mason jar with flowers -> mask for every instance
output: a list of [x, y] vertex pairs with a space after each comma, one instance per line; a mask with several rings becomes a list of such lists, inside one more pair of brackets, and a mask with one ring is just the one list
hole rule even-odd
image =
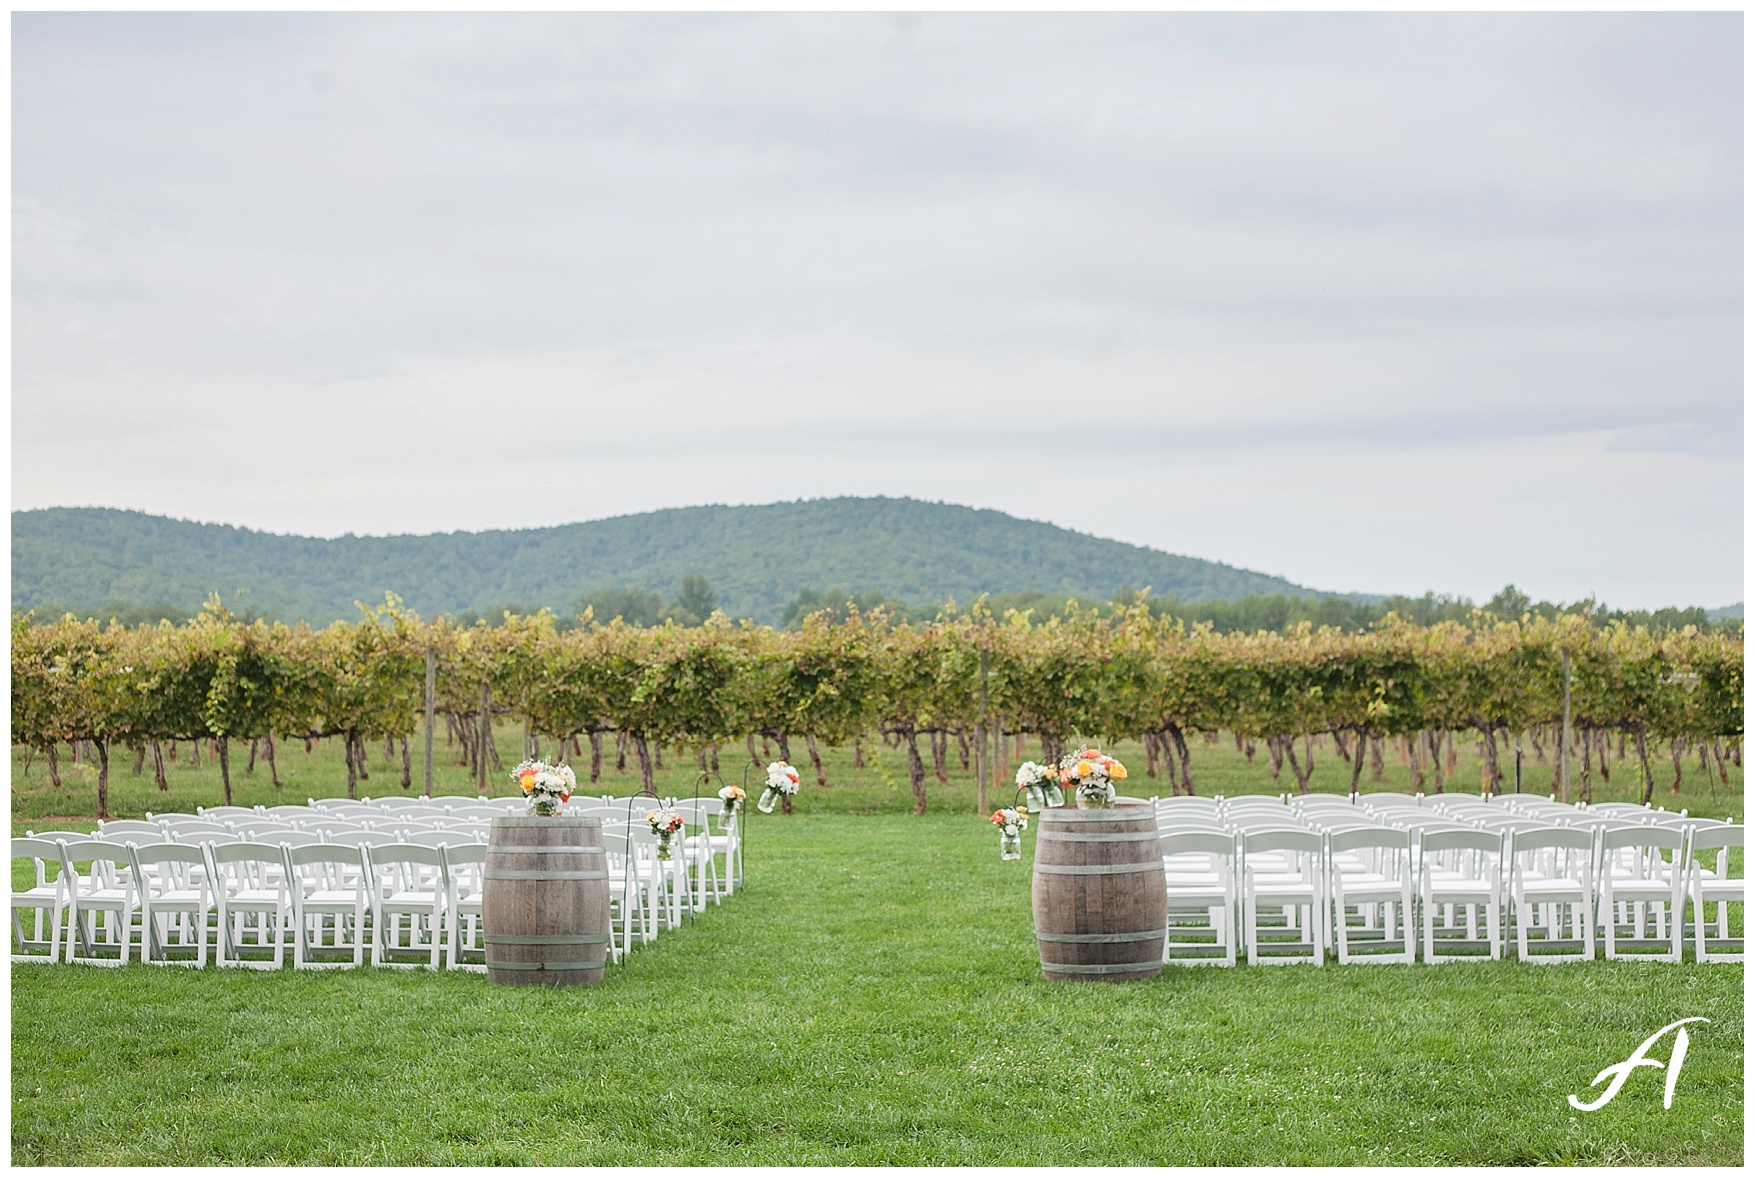
[[720, 817], [721, 830], [728, 830], [735, 826], [742, 806], [746, 798], [745, 792], [740, 785], [733, 784], [725, 786], [718, 791], [718, 796], [722, 802]]
[[996, 810], [989, 821], [1000, 828], [1001, 834], [1000, 848], [1002, 861], [1022, 859], [1021, 832], [1027, 828], [1029, 819], [1027, 813], [1010, 807]]
[[671, 844], [674, 837], [684, 828], [685, 822], [682, 816], [670, 808], [676, 799], [665, 799], [663, 804], [664, 808], [647, 812], [646, 818], [657, 839], [657, 859], [666, 861], [672, 858]]
[[1047, 765], [1026, 761], [1017, 770], [1015, 781], [1018, 788], [1025, 791], [1027, 810], [1034, 811], [1065, 806], [1065, 799], [1057, 771]]
[[1062, 786], [1074, 790], [1079, 809], [1096, 809], [1113, 808], [1116, 795], [1113, 782], [1126, 779], [1126, 769], [1120, 762], [1094, 748], [1088, 747], [1062, 757], [1059, 763], [1059, 781]]
[[528, 805], [527, 813], [533, 816], [556, 816], [562, 805], [569, 800], [576, 785], [576, 777], [571, 767], [564, 764], [556, 766], [539, 760], [525, 760], [514, 769], [511, 776], [520, 786], [526, 796]]
[[771, 813], [782, 797], [795, 795], [799, 789], [800, 778], [798, 770], [783, 760], [768, 764], [766, 786], [757, 804], [758, 810], [764, 814]]

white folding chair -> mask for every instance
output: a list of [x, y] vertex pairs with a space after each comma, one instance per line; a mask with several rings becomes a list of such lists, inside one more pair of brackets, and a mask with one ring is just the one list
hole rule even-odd
[[[1681, 963], [1684, 935], [1687, 864], [1686, 833], [1652, 824], [1599, 829], [1596, 871], [1598, 883], [1597, 916], [1603, 935], [1605, 958], [1612, 961], [1620, 957]], [[1647, 908], [1653, 920], [1653, 938], [1645, 937]], [[1664, 933], [1667, 920], [1670, 935]], [[1671, 852], [1667, 861], [1662, 853]]]
[[331, 844], [360, 847], [378, 847], [395, 845], [398, 841], [395, 835], [386, 832], [372, 831], [364, 831], [357, 829], [331, 832], [324, 832], [325, 841]]
[[[285, 867], [285, 853], [281, 847], [247, 842], [204, 844], [212, 874], [219, 928], [216, 965], [278, 970], [284, 965], [286, 941], [293, 915], [292, 888]], [[246, 950], [265, 952], [272, 949], [271, 960], [246, 958]]]
[[[1508, 831], [1512, 900], [1520, 961], [1551, 962], [1594, 959], [1593, 898], [1596, 890], [1593, 875], [1595, 836], [1591, 830], [1572, 827], [1555, 827], [1543, 830]], [[1537, 947], [1551, 951], [1532, 954], [1530, 932], [1539, 925], [1545, 928], [1547, 935], [1534, 941]], [[1567, 939], [1561, 934], [1569, 918], [1576, 935]], [[1567, 951], [1574, 945], [1580, 946], [1577, 952]]]
[[235, 841], [240, 837], [230, 826], [200, 819], [178, 821], [167, 818], [165, 823], [169, 836], [175, 841], [191, 844], [216, 840], [225, 841]]
[[[444, 875], [444, 860], [439, 849], [398, 843], [366, 847], [372, 894], [373, 937], [373, 965], [406, 968], [418, 968], [422, 963], [395, 960], [398, 954], [426, 954], [425, 968], [439, 970], [447, 887]], [[406, 941], [401, 927], [405, 917], [407, 921]]]
[[1607, 816], [1641, 818], [1652, 813], [1651, 807], [1638, 803], [1616, 802], [1589, 803], [1584, 809], [1587, 813]]
[[314, 811], [310, 806], [288, 805], [275, 805], [277, 806], [259, 808], [258, 813], [267, 818], [285, 821], [301, 822], [317, 816], [321, 811]]
[[1174, 795], [1157, 798], [1153, 804], [1158, 811], [1196, 810], [1216, 813], [1220, 805], [1216, 799], [1202, 796]]
[[1425, 808], [1440, 814], [1445, 814], [1471, 821], [1493, 809], [1493, 805], [1480, 795], [1470, 794], [1443, 794], [1426, 798]]
[[281, 829], [249, 835], [248, 841], [269, 845], [288, 847], [302, 847], [322, 844], [326, 841], [320, 833], [298, 830]]
[[[1426, 828], [1418, 832], [1421, 917], [1424, 961], [1429, 964], [1458, 961], [1499, 960], [1501, 952], [1504, 835], [1497, 832], [1459, 826]], [[1461, 930], [1454, 924], [1458, 908], [1466, 919]], [[1438, 919], [1442, 909], [1444, 937], [1438, 937]]]
[[[135, 920], [139, 912], [139, 898], [131, 853], [127, 845], [91, 839], [59, 843], [62, 865], [70, 888], [68, 962], [115, 967], [126, 964], [130, 956]], [[81, 877], [75, 865], [89, 862], [89, 873]], [[114, 959], [100, 952], [108, 948], [117, 950]]]
[[[1333, 908], [1332, 926], [1339, 963], [1354, 962], [1413, 964], [1415, 960], [1413, 897], [1413, 834], [1384, 827], [1357, 827], [1328, 831], [1328, 870]], [[1361, 923], [1355, 928], [1349, 918], [1349, 909], [1357, 909]], [[1367, 936], [1376, 923], [1375, 917], [1382, 917], [1378, 936]], [[1396, 935], [1398, 919], [1402, 931], [1398, 942]]]
[[[21, 891], [15, 884], [10, 895], [15, 940], [11, 958], [14, 963], [56, 963], [61, 958], [61, 936], [65, 917], [70, 901], [68, 876], [63, 867], [59, 846], [52, 841], [32, 838], [13, 838], [11, 855], [16, 877], [18, 860], [31, 860], [35, 882]], [[28, 934], [21, 913], [33, 911], [32, 929]]]
[[1362, 792], [1354, 796], [1355, 805], [1368, 808], [1390, 808], [1397, 807], [1420, 808], [1422, 797], [1391, 791]]
[[[285, 868], [295, 885], [291, 890], [294, 937], [294, 969], [360, 967], [363, 963], [368, 914], [372, 909], [363, 848], [319, 843], [284, 847]], [[351, 961], [318, 960], [318, 954], [351, 953]]]
[[630, 952], [636, 939], [643, 945], [656, 937], [657, 874], [649, 864], [642, 862], [643, 849], [636, 840], [636, 834], [631, 828], [623, 827], [617, 830], [605, 829], [601, 836], [605, 845], [612, 918], [621, 927], [621, 943], [618, 950], [612, 933], [612, 960]]
[[446, 907], [449, 923], [447, 938], [447, 968], [486, 973], [487, 969], [482, 927], [486, 845], [485, 841], [442, 846], [447, 887]]
[[[695, 912], [703, 911], [708, 897], [717, 905], [728, 891], [729, 865], [724, 873], [719, 870], [718, 857], [725, 848], [724, 835], [720, 836], [717, 845], [711, 830], [712, 821], [722, 812], [723, 802], [716, 797], [679, 801], [674, 808], [685, 820], [685, 828], [680, 839], [672, 842], [681, 854], [686, 871], [690, 872], [690, 900]], [[697, 827], [697, 834], [688, 834], [688, 827]]]
[[453, 830], [437, 830], [405, 833], [399, 841], [405, 844], [435, 848], [448, 845], [457, 845], [470, 844], [476, 841], [468, 832]]
[[212, 821], [221, 821], [231, 818], [248, 818], [257, 814], [255, 808], [233, 805], [224, 805], [212, 807], [196, 806], [196, 815]]
[[483, 819], [491, 821], [494, 817], [504, 816], [505, 812], [504, 808], [471, 804], [448, 805], [447, 810], [451, 817], [456, 818]]
[[160, 822], [133, 820], [100, 820], [96, 823], [98, 828], [94, 837], [106, 841], [124, 843], [132, 839], [139, 842], [160, 842], [165, 838], [165, 825]]
[[1237, 837], [1216, 828], [1209, 831], [1184, 830], [1161, 835], [1160, 846], [1165, 866], [1167, 911], [1167, 923], [1164, 960], [1166, 964], [1235, 966], [1237, 957], [1236, 910]]
[[[1307, 960], [1320, 967], [1326, 943], [1324, 924], [1327, 892], [1323, 875], [1323, 835], [1306, 829], [1282, 827], [1241, 832], [1244, 928], [1245, 945], [1249, 964], [1289, 964]], [[1285, 925], [1261, 927], [1258, 912], [1263, 907], [1282, 909], [1285, 913]], [[1277, 939], [1264, 941], [1264, 931]], [[1279, 939], [1288, 933], [1292, 940]]]
[[[138, 882], [143, 935], [142, 960], [149, 964], [207, 967], [209, 915], [216, 913], [215, 898], [202, 847], [167, 841], [131, 845], [134, 874]], [[192, 950], [196, 956], [186, 960], [171, 957], [172, 951]]]
[[[1741, 962], [1744, 958], [1743, 937], [1730, 937], [1728, 905], [1745, 903], [1744, 876], [1731, 874], [1729, 849], [1745, 847], [1745, 827], [1741, 825], [1705, 823], [1693, 828], [1689, 856], [1689, 890], [1695, 917], [1695, 961], [1705, 963]], [[1716, 938], [1707, 937], [1708, 904], [1717, 904]], [[1700, 853], [1717, 851], [1714, 867], [1706, 868], [1696, 858]]]

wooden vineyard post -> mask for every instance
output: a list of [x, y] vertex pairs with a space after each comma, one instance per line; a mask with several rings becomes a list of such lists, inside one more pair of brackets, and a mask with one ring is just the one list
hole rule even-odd
[[487, 764], [488, 752], [493, 741], [490, 690], [489, 682], [483, 681], [481, 689], [480, 737], [477, 760], [477, 778], [478, 796], [488, 795], [487, 780]]
[[1563, 648], [1562, 655], [1563, 706], [1560, 746], [1560, 756], [1562, 801], [1570, 805], [1571, 800], [1570, 777], [1570, 692], [1571, 680], [1569, 652]]
[[425, 722], [424, 743], [425, 753], [424, 776], [424, 795], [431, 798], [433, 790], [433, 767], [435, 712], [435, 649], [430, 643], [426, 651], [425, 680]]
[[988, 652], [983, 648], [980, 663], [980, 700], [981, 716], [977, 755], [977, 807], [979, 816], [986, 817], [988, 813], [988, 790], [989, 768], [993, 762], [987, 753], [988, 705]]

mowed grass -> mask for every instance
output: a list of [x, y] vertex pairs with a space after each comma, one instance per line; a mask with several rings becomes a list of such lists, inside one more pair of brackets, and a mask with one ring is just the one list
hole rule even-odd
[[[1177, 969], [1156, 980], [1120, 985], [1047, 984], [1037, 970], [1029, 906], [1029, 862], [1000, 863], [995, 832], [976, 817], [968, 775], [930, 786], [933, 812], [914, 819], [900, 753], [879, 747], [877, 767], [857, 773], [834, 751], [829, 790], [808, 781], [794, 816], [751, 815], [747, 890], [613, 968], [601, 987], [558, 992], [492, 986], [480, 975], [372, 970], [298, 974], [22, 966], [12, 969], [12, 1161], [23, 1164], [1078, 1164], [1523, 1163], [1740, 1164], [1743, 1154], [1742, 967], [1634, 963]], [[1617, 1099], [1594, 1114], [1572, 1110], [1566, 1094], [1594, 1097], [1591, 1080], [1664, 1024], [1693, 1015], [1713, 1020], [1696, 1025], [1672, 1109], [1662, 1109], [1663, 1070], [1640, 1068]], [[1200, 792], [1261, 792], [1275, 784], [1226, 744], [1195, 746]], [[239, 786], [240, 802], [342, 792], [323, 752], [282, 756], [299, 773], [276, 798], [263, 773]], [[77, 799], [20, 776], [15, 753], [15, 830], [47, 816], [78, 817]], [[115, 812], [135, 815], [163, 796], [118, 765]], [[215, 801], [202, 769], [173, 780], [173, 798]], [[692, 771], [667, 762], [671, 790], [684, 794]], [[1160, 792], [1125, 745], [1141, 794]], [[1342, 788], [1338, 759], [1317, 760]], [[1718, 810], [1742, 811], [1717, 787]], [[1615, 769], [1632, 793], [1630, 762]], [[632, 774], [607, 784], [626, 793]]]

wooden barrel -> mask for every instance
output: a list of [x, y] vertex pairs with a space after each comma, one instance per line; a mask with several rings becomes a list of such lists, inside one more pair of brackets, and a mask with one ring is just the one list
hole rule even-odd
[[1166, 887], [1155, 814], [1150, 805], [1120, 805], [1108, 810], [1047, 809], [1036, 815], [1038, 821], [1033, 880], [1033, 914], [1042, 970], [1048, 980], [1119, 981], [1155, 977], [1161, 972], [1167, 919]]
[[482, 925], [489, 980], [514, 985], [561, 985], [594, 984], [601, 982], [610, 940], [610, 914], [607, 863], [599, 818], [509, 816], [493, 818], [485, 863]]

